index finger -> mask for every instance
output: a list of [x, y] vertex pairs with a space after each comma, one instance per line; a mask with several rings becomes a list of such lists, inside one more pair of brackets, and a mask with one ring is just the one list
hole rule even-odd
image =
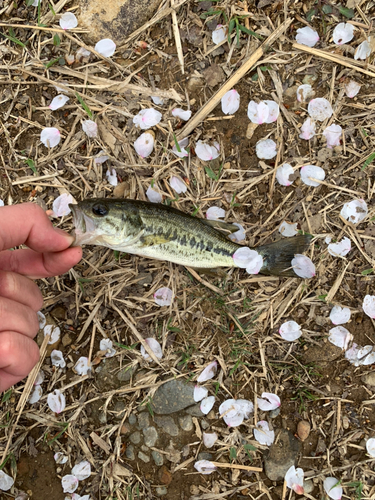
[[38, 252], [56, 252], [61, 251], [69, 247], [75, 238], [61, 230], [54, 227], [41, 207], [33, 203], [26, 203], [18, 205], [2, 207], [0, 209], [0, 251], [24, 244], [30, 248]]

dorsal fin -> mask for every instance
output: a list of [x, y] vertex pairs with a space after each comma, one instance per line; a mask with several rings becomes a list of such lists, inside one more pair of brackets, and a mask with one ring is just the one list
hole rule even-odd
[[235, 224], [228, 223], [221, 221], [216, 220], [200, 219], [202, 222], [218, 230], [224, 231], [226, 232], [233, 233], [239, 230], [238, 226], [234, 225]]

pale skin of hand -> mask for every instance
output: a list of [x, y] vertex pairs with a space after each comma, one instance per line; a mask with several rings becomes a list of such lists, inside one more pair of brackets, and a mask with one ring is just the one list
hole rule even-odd
[[[42, 307], [43, 303], [42, 294], [33, 279], [55, 276], [62, 274], [78, 263], [82, 256], [82, 249], [78, 247], [69, 248], [73, 241], [73, 237], [59, 229], [54, 228], [44, 211], [37, 205], [30, 203], [0, 208], [0, 393], [18, 382], [28, 375], [39, 359], [39, 349], [33, 339], [37, 333], [39, 328], [37, 313]], [[17, 250], [7, 250], [23, 244], [29, 248]]]

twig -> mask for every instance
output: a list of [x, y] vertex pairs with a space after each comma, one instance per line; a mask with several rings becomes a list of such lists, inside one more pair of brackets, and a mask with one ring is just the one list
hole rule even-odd
[[180, 35], [176, 11], [174, 9], [175, 5], [175, 0], [171, 0], [171, 8], [173, 9], [171, 13], [173, 29], [175, 40], [178, 58], [180, 65], [181, 69], [181, 73], [184, 74], [184, 59]]

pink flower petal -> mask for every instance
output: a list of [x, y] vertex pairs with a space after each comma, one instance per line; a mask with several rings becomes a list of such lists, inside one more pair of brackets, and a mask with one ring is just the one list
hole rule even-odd
[[46, 318], [44, 314], [42, 312], [38, 311], [37, 313], [39, 324], [39, 328], [42, 329], [43, 329], [46, 324]]
[[271, 159], [275, 157], [277, 153], [276, 143], [271, 139], [260, 139], [256, 144], [256, 154], [259, 159]]
[[208, 389], [204, 387], [199, 385], [195, 385], [194, 390], [193, 396], [195, 402], [198, 402], [207, 397], [208, 393]]
[[207, 433], [203, 432], [203, 442], [206, 448], [212, 448], [217, 440], [218, 440], [218, 435], [215, 433]]
[[90, 370], [91, 372], [91, 366], [87, 357], [83, 356], [79, 358], [74, 367], [74, 371], [79, 375], [87, 375]]
[[117, 173], [115, 169], [115, 168], [111, 167], [113, 168], [108, 169], [106, 173], [106, 176], [110, 185], [115, 186], [119, 185], [118, 184]]
[[62, 452], [58, 452], [54, 454], [54, 459], [57, 464], [65, 464], [68, 460], [68, 456], [64, 455]]
[[90, 477], [91, 473], [91, 466], [89, 462], [85, 460], [86, 461], [82, 461], [78, 464], [73, 467], [71, 472], [76, 476], [79, 481], [85, 480], [86, 479]]
[[72, 29], [76, 27], [77, 27], [78, 23], [76, 16], [71, 12], [65, 12], [61, 17], [59, 21], [59, 23], [60, 27], [64, 30]]
[[350, 98], [354, 98], [359, 92], [361, 87], [362, 86], [353, 80], [350, 80], [349, 82], [345, 84], [344, 88], [345, 88], [346, 95]]
[[48, 344], [51, 345], [55, 344], [60, 338], [60, 328], [55, 326], [51, 324], [45, 326], [43, 330], [44, 336], [50, 335], [51, 336], [49, 341]]
[[311, 28], [307, 26], [302, 28], [297, 29], [296, 41], [300, 44], [306, 45], [306, 46], [310, 47], [314, 47], [319, 40], [319, 36], [317, 32]]
[[364, 41], [358, 46], [354, 55], [354, 59], [357, 60], [359, 59], [364, 60], [368, 58], [371, 54], [372, 50], [372, 48], [369, 42], [370, 42], [372, 37], [368, 37], [368, 39]]
[[156, 125], [160, 122], [162, 118], [162, 114], [158, 111], [152, 108], [142, 109], [138, 114], [133, 117], [133, 122], [136, 126], [142, 128], [140, 129], [146, 130]]
[[75, 475], [69, 474], [62, 477], [61, 483], [63, 488], [63, 492], [66, 493], [72, 493], [77, 489], [79, 481], [77, 477]]
[[342, 22], [335, 26], [335, 28], [333, 32], [333, 40], [335, 44], [340, 45], [346, 44], [352, 40], [354, 36], [354, 26], [351, 24]]
[[178, 142], [178, 146], [179, 144], [180, 151], [178, 151], [176, 145], [174, 144], [173, 148], [172, 146], [172, 151], [177, 157], [181, 158], [188, 157], [189, 155], [188, 151], [185, 149], [188, 145], [189, 141], [189, 138], [185, 138], [179, 141]]
[[94, 121], [90, 120], [84, 120], [82, 123], [82, 129], [89, 138], [96, 138], [98, 134], [98, 129], [97, 125]]
[[201, 373], [197, 379], [197, 382], [200, 383], [206, 382], [208, 380], [212, 379], [216, 374], [218, 366], [217, 361], [213, 361], [208, 365], [206, 367]]
[[304, 85], [300, 85], [297, 89], [297, 100], [300, 102], [307, 102], [307, 100], [312, 99], [315, 94], [314, 90], [312, 89], [311, 85], [307, 84], [302, 84]]
[[206, 212], [206, 218], [209, 220], [220, 220], [220, 218], [224, 218], [226, 213], [224, 209], [214, 206], [212, 207], [210, 207]]
[[134, 147], [138, 155], [144, 158], [148, 157], [152, 152], [154, 148], [154, 137], [151, 133], [147, 132], [141, 134], [134, 143]]
[[146, 192], [146, 195], [149, 201], [153, 203], [161, 203], [162, 201], [162, 195], [157, 191], [150, 186], [149, 186]]
[[236, 226], [240, 229], [239, 230], [228, 235], [229, 238], [233, 241], [239, 243], [245, 240], [246, 240], [246, 233], [244, 228], [241, 224], [235, 223], [232, 224]]
[[200, 410], [203, 412], [201, 413], [207, 414], [210, 412], [214, 405], [215, 401], [215, 397], [214, 396], [210, 396], [205, 398], [201, 401]]
[[348, 254], [351, 249], [351, 241], [349, 238], [345, 237], [339, 242], [335, 243], [330, 243], [328, 246], [328, 251], [331, 255], [336, 256], [344, 256]]
[[321, 184], [311, 179], [324, 180], [325, 178], [325, 171], [320, 167], [312, 165], [306, 165], [300, 169], [300, 173], [301, 179], [303, 183], [309, 186], [316, 187], [317, 187]]
[[221, 104], [222, 110], [224, 114], [229, 115], [233, 114], [239, 109], [240, 101], [240, 96], [238, 92], [234, 89], [233, 89], [225, 93], [221, 100]]
[[301, 129], [301, 133], [299, 136], [301, 139], [308, 140], [315, 136], [316, 130], [316, 126], [315, 121], [308, 117], [302, 125]]
[[336, 500], [341, 500], [343, 492], [343, 489], [339, 482], [336, 478], [332, 477], [327, 477], [324, 481], [324, 489], [327, 494], [331, 499]]
[[265, 103], [268, 108], [268, 115], [266, 119], [265, 118], [265, 123], [272, 123], [276, 121], [279, 115], [279, 106], [275, 101], [269, 100], [264, 100], [263, 102]]
[[258, 442], [262, 445], [270, 446], [274, 441], [275, 435], [274, 431], [269, 429], [269, 424], [265, 421], [260, 421], [257, 423], [257, 427], [253, 430], [254, 436], [257, 442]]
[[61, 137], [60, 131], [56, 128], [52, 127], [47, 127], [42, 130], [40, 137], [41, 142], [47, 147], [52, 148], [58, 145], [60, 141]]
[[329, 317], [333, 324], [338, 325], [347, 323], [350, 319], [351, 315], [351, 312], [349, 308], [343, 308], [339, 306], [335, 305], [332, 309]]
[[288, 488], [292, 489], [294, 491], [298, 494], [303, 494], [304, 492], [303, 486], [304, 476], [304, 471], [300, 468], [295, 469], [295, 466], [291, 466], [288, 470], [285, 476], [285, 480]]
[[53, 350], [51, 353], [51, 361], [52, 365], [60, 368], [64, 368], [66, 365], [66, 363], [63, 357], [63, 355], [61, 351], [59, 350]]
[[296, 254], [294, 258], [292, 259], [291, 264], [295, 273], [302, 278], [311, 278], [315, 276], [315, 266], [309, 257], [307, 257], [301, 254]]
[[105, 352], [105, 357], [109, 358], [115, 356], [116, 354], [116, 350], [117, 349], [113, 348], [113, 344], [111, 340], [107, 338], [105, 338], [100, 341], [100, 346], [99, 344], [100, 351]]
[[66, 403], [64, 394], [60, 392], [61, 391], [57, 389], [52, 393], [48, 394], [47, 399], [47, 403], [51, 411], [58, 414], [62, 412], [65, 409]]
[[196, 144], [195, 151], [198, 158], [204, 161], [209, 161], [217, 158], [220, 154], [218, 149], [214, 146], [210, 146], [210, 145], [199, 140]]
[[331, 149], [332, 148], [340, 145], [340, 140], [342, 136], [342, 130], [341, 126], [334, 124], [333, 124], [323, 130], [323, 134], [327, 141], [327, 147]]
[[[162, 359], [163, 355], [162, 348], [160, 344], [156, 339], [152, 338], [146, 338], [145, 341], [155, 355], [157, 359]], [[149, 360], [151, 359], [149, 355], [146, 351], [143, 345], [140, 346], [141, 354], [142, 355], [144, 359]]]
[[[163, 105], [164, 103], [164, 99], [157, 96], [151, 96], [151, 98], [154, 104], [157, 105]], [[160, 89], [155, 89], [158, 90]]]
[[248, 269], [246, 268], [251, 267], [259, 267], [259, 256], [261, 257], [258, 252], [247, 247], [240, 247], [233, 255], [234, 262], [237, 267]]
[[317, 98], [311, 100], [308, 105], [308, 112], [310, 116], [313, 120], [319, 121], [323, 121], [328, 118], [332, 117], [333, 111], [331, 105], [327, 99], [323, 98]]
[[293, 167], [289, 164], [285, 163], [277, 169], [276, 174], [276, 178], [279, 183], [280, 184], [284, 186], [288, 186], [292, 184], [292, 181], [289, 180], [290, 176], [294, 174], [294, 172]]
[[362, 221], [366, 218], [368, 212], [368, 208], [366, 202], [362, 199], [356, 199], [349, 202], [345, 203], [340, 213], [343, 218], [355, 224], [357, 224]]
[[300, 325], [294, 321], [287, 321], [282, 324], [279, 330], [279, 333], [284, 340], [289, 341], [291, 342], [296, 340], [301, 337], [302, 333]]
[[245, 416], [239, 404], [238, 405], [236, 400], [232, 399], [228, 399], [221, 404], [219, 408], [219, 413], [223, 418], [226, 424], [230, 427], [236, 427], [242, 424], [243, 420], [244, 420]]
[[206, 475], [210, 474], [216, 470], [216, 466], [211, 462], [207, 460], [201, 460], [196, 462], [195, 461], [194, 467], [197, 471], [205, 475]]
[[329, 334], [328, 340], [334, 345], [344, 350], [348, 349], [349, 342], [353, 340], [353, 335], [350, 334], [350, 333], [345, 327], [341, 326], [336, 326], [336, 327], [329, 330]]
[[184, 110], [180, 108], [174, 108], [171, 113], [172, 113], [172, 116], [179, 118], [184, 121], [188, 121], [191, 118], [192, 112], [191, 110]]
[[170, 306], [174, 297], [173, 291], [167, 287], [163, 287], [159, 289], [154, 293], [154, 299], [156, 303], [160, 306]]
[[62, 107], [69, 101], [69, 97], [61, 94], [57, 96], [51, 101], [51, 102], [49, 106], [50, 109], [54, 111]]
[[262, 393], [261, 398], [257, 398], [257, 403], [259, 408], [263, 411], [270, 411], [275, 409], [281, 406], [280, 398], [275, 394], [271, 393], [267, 393], [266, 392]]
[[72, 195], [65, 193], [63, 193], [54, 200], [52, 209], [55, 217], [60, 217], [68, 215], [71, 211], [69, 204], [73, 204], [76, 203]]
[[375, 458], [375, 438], [371, 438], [367, 440], [366, 445], [366, 449], [368, 453], [370, 456]]
[[179, 194], [184, 193], [187, 191], [187, 187], [185, 183], [178, 177], [174, 176], [172, 176], [169, 182], [170, 186]]
[[247, 400], [242, 399], [238, 399], [237, 398], [236, 403], [240, 410], [243, 414], [246, 419], [248, 419], [251, 413], [253, 412], [254, 406], [252, 402]]
[[364, 298], [362, 306], [365, 313], [367, 315], [371, 318], [375, 319], [375, 295], [366, 295]]
[[279, 228], [279, 232], [285, 237], [292, 237], [298, 234], [297, 223], [288, 223], [287, 221], [283, 221], [280, 226]]
[[116, 49], [116, 44], [110, 39], [101, 39], [95, 46], [95, 51], [101, 54], [102, 56], [107, 57], [111, 57], [114, 53]]
[[227, 26], [224, 26], [220, 24], [218, 24], [216, 28], [212, 32], [212, 40], [215, 45], [219, 44], [227, 38], [227, 34], [228, 30]]
[[[43, 390], [41, 386], [40, 385], [36, 385], [30, 396], [28, 400], [29, 404], [33, 404], [39, 401], [43, 394]], [[1, 491], [1, 487], [0, 485], [0, 489]]]

